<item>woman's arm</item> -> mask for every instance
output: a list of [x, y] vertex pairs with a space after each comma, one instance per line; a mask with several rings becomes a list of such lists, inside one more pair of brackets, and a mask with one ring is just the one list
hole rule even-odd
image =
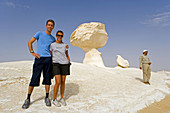
[[70, 58], [68, 54], [68, 50], [66, 50], [65, 54], [66, 52], [66, 56], [70, 64]]
[[69, 46], [67, 45], [66, 44], [66, 49], [65, 53], [67, 58], [70, 64], [70, 58], [68, 54], [68, 50]]
[[52, 51], [50, 51], [51, 56], [52, 58]]

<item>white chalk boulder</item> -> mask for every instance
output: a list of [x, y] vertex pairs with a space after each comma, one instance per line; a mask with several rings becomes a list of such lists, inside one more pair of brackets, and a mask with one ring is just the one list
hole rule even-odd
[[129, 62], [123, 58], [119, 55], [117, 55], [117, 65], [120, 67], [125, 68], [129, 68]]
[[101, 55], [101, 51], [100, 53], [99, 51], [95, 49], [92, 49], [85, 54], [85, 59], [83, 61], [84, 64], [89, 64], [98, 66], [103, 67], [104, 65]]
[[85, 53], [85, 57], [83, 63], [88, 64], [90, 64], [95, 65], [100, 67], [104, 67], [104, 64], [102, 59], [101, 54], [97, 49], [105, 46], [106, 43], [108, 39], [108, 36], [105, 29], [105, 25], [101, 23], [96, 22], [93, 22], [89, 23], [85, 23], [79, 26], [72, 34], [70, 40], [71, 45], [73, 46], [80, 47]]

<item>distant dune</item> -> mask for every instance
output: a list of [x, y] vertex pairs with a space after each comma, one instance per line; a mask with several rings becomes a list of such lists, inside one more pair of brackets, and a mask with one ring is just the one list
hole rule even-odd
[[[170, 90], [166, 84], [170, 84], [170, 72], [152, 72], [150, 84], [152, 85], [147, 85], [142, 82], [142, 71], [136, 68], [119, 68], [121, 67], [109, 68], [107, 67], [103, 68], [85, 64], [72, 62], [71, 69], [71, 75], [67, 76], [65, 98], [68, 105], [66, 107], [62, 107], [58, 108], [53, 105], [50, 107], [46, 107], [44, 101], [45, 93], [44, 86], [42, 86], [35, 88], [31, 98], [32, 103], [28, 109], [24, 110], [21, 108], [27, 94], [27, 90], [32, 71], [33, 61], [22, 61], [18, 62], [12, 62], [0, 63], [0, 112], [4, 113], [13, 112], [19, 113], [20, 112], [46, 113], [51, 112], [58, 112], [67, 113], [65, 112], [74, 113], [128, 113], [126, 112], [134, 113], [157, 101], [162, 100], [168, 94], [170, 94]], [[51, 87], [50, 98], [54, 97], [53, 96], [54, 79], [53, 78]]]

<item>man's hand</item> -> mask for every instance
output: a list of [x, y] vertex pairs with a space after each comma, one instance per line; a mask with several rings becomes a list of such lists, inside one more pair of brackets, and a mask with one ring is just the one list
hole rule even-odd
[[40, 55], [36, 53], [31, 53], [33, 57], [34, 56], [36, 58], [40, 58]]
[[149, 65], [151, 65], [151, 62], [149, 62]]
[[142, 69], [142, 67], [139, 68]]

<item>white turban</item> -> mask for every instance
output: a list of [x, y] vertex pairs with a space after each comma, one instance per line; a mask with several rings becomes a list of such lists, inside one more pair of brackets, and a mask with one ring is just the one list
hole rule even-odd
[[148, 50], [143, 50], [143, 54], [145, 52], [148, 52]]

